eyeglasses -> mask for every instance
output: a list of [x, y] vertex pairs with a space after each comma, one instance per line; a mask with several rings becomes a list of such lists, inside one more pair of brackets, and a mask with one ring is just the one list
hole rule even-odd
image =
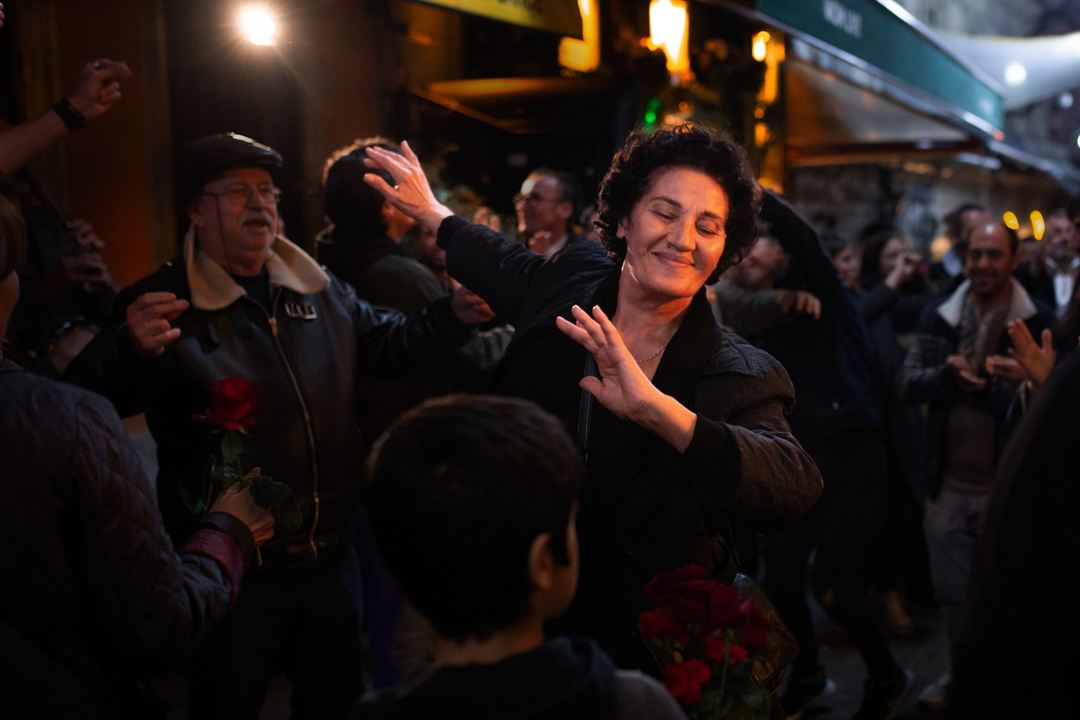
[[511, 197], [514, 205], [524, 204], [535, 205], [544, 202], [550, 202], [554, 203], [563, 202], [562, 198], [545, 198], [532, 193], [526, 195], [518, 193]]
[[249, 203], [253, 194], [257, 195], [262, 203], [266, 205], [276, 204], [281, 200], [282, 190], [272, 185], [261, 185], [256, 188], [246, 185], [238, 185], [221, 192], [211, 192], [205, 191], [201, 194], [216, 197], [224, 197], [229, 205], [235, 208], [243, 207]]

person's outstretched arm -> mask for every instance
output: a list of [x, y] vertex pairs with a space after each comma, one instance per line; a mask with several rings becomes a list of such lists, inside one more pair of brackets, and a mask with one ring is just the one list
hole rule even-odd
[[51, 109], [33, 119], [0, 132], [0, 174], [9, 174], [17, 170], [37, 153], [76, 129], [102, 116], [110, 110], [121, 97], [120, 82], [131, 78], [132, 72], [126, 63], [103, 59], [85, 64], [75, 90], [58, 104], [59, 109]]

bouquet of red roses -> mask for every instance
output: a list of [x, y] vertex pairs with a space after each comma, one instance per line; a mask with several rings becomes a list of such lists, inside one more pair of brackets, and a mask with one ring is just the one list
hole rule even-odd
[[[257, 504], [271, 510], [278, 528], [290, 532], [298, 528], [302, 520], [297, 500], [289, 486], [261, 473], [261, 468], [255, 467], [245, 472], [239, 462], [245, 438], [255, 424], [257, 416], [262, 407], [262, 401], [251, 382], [242, 377], [233, 376], [211, 384], [211, 404], [203, 413], [193, 416], [198, 420], [214, 426], [222, 431], [220, 457], [212, 459], [211, 477], [219, 492], [238, 484], [242, 487], [250, 487], [253, 498]], [[197, 510], [201, 513], [209, 504], [209, 497], [200, 501]]]
[[768, 719], [771, 713], [772, 694], [754, 681], [753, 666], [756, 655], [765, 649], [770, 630], [769, 622], [748, 597], [743, 600], [734, 585], [706, 579], [703, 567], [691, 565], [659, 574], [644, 586], [646, 597], [655, 608], [640, 614], [638, 628], [641, 636], [665, 673], [665, 684], [693, 720], [734, 719]]

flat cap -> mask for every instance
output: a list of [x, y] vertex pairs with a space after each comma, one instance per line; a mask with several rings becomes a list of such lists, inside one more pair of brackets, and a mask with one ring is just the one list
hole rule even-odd
[[227, 169], [242, 167], [266, 168], [278, 183], [284, 159], [277, 151], [248, 137], [230, 132], [203, 137], [191, 142], [185, 147], [182, 160], [183, 173], [184, 203], [190, 202], [201, 192], [206, 183], [217, 177]]

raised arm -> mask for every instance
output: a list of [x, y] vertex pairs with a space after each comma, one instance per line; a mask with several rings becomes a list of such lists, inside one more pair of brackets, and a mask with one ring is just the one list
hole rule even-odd
[[437, 233], [439, 246], [447, 250], [448, 272], [452, 277], [487, 301], [500, 318], [515, 324], [534, 275], [544, 264], [544, 259], [510, 238], [486, 226], [472, 224], [457, 217], [435, 198], [418, 159], [406, 142], [401, 142], [402, 155], [377, 148], [370, 148], [365, 163], [371, 167], [389, 173], [397, 186], [392, 187], [381, 177], [373, 173], [365, 175], [365, 181], [381, 193], [391, 204], [426, 228]]
[[31, 120], [0, 132], [0, 174], [9, 174], [20, 168], [35, 154], [71, 132], [105, 114], [121, 98], [120, 81], [130, 79], [132, 72], [125, 63], [103, 59], [98, 59], [84, 66], [75, 90], [54, 108]]

